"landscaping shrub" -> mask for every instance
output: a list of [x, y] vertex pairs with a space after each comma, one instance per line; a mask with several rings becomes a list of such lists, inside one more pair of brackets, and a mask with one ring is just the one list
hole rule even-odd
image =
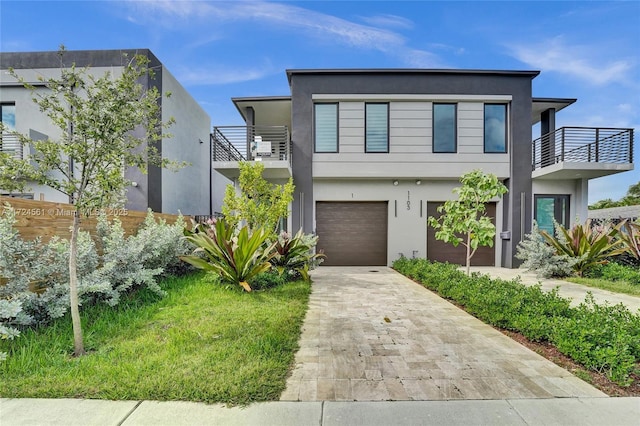
[[633, 285], [640, 285], [640, 269], [618, 263], [614, 261], [604, 265], [598, 265], [598, 267], [589, 269], [585, 275], [590, 278], [601, 278], [610, 281], [624, 281]]
[[313, 253], [313, 249], [317, 246], [318, 237], [311, 234], [303, 234], [301, 229], [293, 238], [289, 233], [282, 232], [278, 237], [274, 248], [275, 252], [270, 262], [274, 266], [276, 270], [288, 280], [302, 279], [309, 282], [308, 272], [317, 266], [323, 261], [325, 257], [323, 253]]
[[213, 223], [205, 225], [201, 224], [196, 225], [193, 231], [185, 228], [184, 232], [186, 239], [196, 247], [192, 255], [181, 256], [181, 259], [197, 268], [212, 272], [220, 276], [223, 282], [239, 285], [248, 292], [252, 291], [249, 281], [261, 273], [268, 271], [271, 267], [270, 260], [275, 255], [274, 248], [276, 243], [268, 244], [269, 234], [260, 228], [252, 231], [246, 226], [239, 229], [234, 225], [227, 223], [225, 219], [219, 219]]
[[250, 287], [254, 290], [262, 290], [279, 286], [285, 284], [287, 280], [286, 276], [278, 273], [277, 271], [271, 270], [270, 271], [259, 274], [255, 276], [249, 281]]
[[610, 306], [598, 306], [591, 296], [577, 308], [570, 307], [570, 300], [559, 296], [557, 290], [545, 292], [538, 286], [525, 286], [517, 280], [508, 281], [492, 279], [488, 276], [475, 273], [469, 278], [456, 265], [433, 263], [424, 259], [409, 259], [402, 257], [393, 263], [393, 267], [399, 272], [421, 283], [426, 287], [463, 306], [466, 310], [489, 324], [521, 333], [531, 340], [552, 342], [562, 352], [589, 368], [606, 373], [616, 383], [627, 386], [630, 382], [630, 374], [640, 360], [640, 315], [633, 314], [622, 305]]
[[[163, 293], [156, 283], [157, 276], [187, 271], [178, 256], [190, 252], [191, 246], [182, 236], [184, 221], [180, 216], [174, 225], [167, 225], [165, 221], [156, 222], [150, 210], [148, 215], [138, 234], [126, 238], [119, 220], [108, 223], [105, 215], [98, 217], [98, 248], [87, 232], [80, 232], [78, 236], [78, 262], [79, 292], [81, 304], [86, 305], [99, 302], [106, 302], [112, 306], [117, 304], [121, 294], [135, 287], [145, 286], [159, 294]], [[0, 306], [0, 337], [5, 338], [15, 337], [24, 326], [44, 325], [64, 315], [69, 308], [69, 241], [55, 237], [45, 244], [39, 239], [28, 241], [22, 240], [14, 225], [16, 221], [15, 211], [7, 206], [0, 217]]]
[[566, 277], [571, 275], [573, 271], [573, 266], [577, 260], [564, 254], [558, 254], [555, 248], [546, 243], [540, 232], [536, 222], [534, 221], [531, 233], [525, 235], [522, 241], [518, 244], [517, 249], [516, 258], [523, 261], [521, 268], [534, 272], [540, 277], [548, 278], [553, 277]]
[[551, 235], [545, 231], [540, 231], [546, 242], [554, 248], [559, 255], [565, 255], [575, 259], [572, 266], [575, 273], [580, 276], [591, 267], [609, 262], [609, 258], [629, 251], [622, 240], [618, 238], [624, 222], [614, 226], [607, 224], [592, 226], [591, 221], [587, 220], [584, 224], [576, 224], [569, 231], [556, 222], [555, 235]]

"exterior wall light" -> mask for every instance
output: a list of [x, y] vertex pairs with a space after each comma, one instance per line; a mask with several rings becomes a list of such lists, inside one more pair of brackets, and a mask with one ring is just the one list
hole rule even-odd
[[400, 183], [399, 182], [398, 180], [394, 180], [393, 183], [394, 186], [396, 186]]
[[419, 179], [415, 181], [416, 185], [421, 185], [421, 183], [422, 183], [420, 179]]

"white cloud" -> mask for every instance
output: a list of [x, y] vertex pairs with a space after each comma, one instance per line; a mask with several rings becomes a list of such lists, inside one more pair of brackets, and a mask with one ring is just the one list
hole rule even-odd
[[598, 55], [593, 46], [571, 45], [566, 44], [562, 37], [557, 37], [535, 44], [513, 44], [508, 46], [517, 59], [533, 67], [549, 71], [553, 71], [569, 75], [599, 86], [615, 82], [622, 83], [627, 83], [632, 66], [630, 60], [607, 60], [605, 52]]
[[[339, 43], [361, 49], [376, 50], [388, 55], [397, 57], [406, 64], [413, 64], [417, 62], [426, 66], [441, 65], [441, 61], [431, 52], [410, 48], [407, 44], [407, 40], [399, 33], [375, 26], [360, 24], [330, 15], [287, 4], [267, 2], [244, 2], [164, 1], [160, 0], [132, 1], [125, 3], [131, 8], [135, 9], [139, 20], [144, 20], [173, 29], [187, 28], [192, 29], [197, 23], [204, 23], [209, 26], [241, 21], [245, 26], [258, 24], [295, 33], [297, 37], [302, 35], [327, 42]], [[401, 24], [408, 25], [410, 21], [391, 15], [377, 17], [387, 25], [394, 23], [396, 27]]]
[[380, 15], [364, 17], [361, 17], [362, 21], [370, 25], [374, 26], [391, 28], [395, 28], [410, 29], [414, 27], [414, 23], [410, 20], [406, 18], [400, 16], [388, 14], [384, 14]]
[[226, 68], [219, 67], [179, 69], [176, 73], [177, 79], [186, 86], [211, 85], [219, 85], [243, 82], [248, 81], [259, 80], [265, 77], [276, 74], [283, 74], [281, 69], [275, 70], [269, 66], [258, 68], [243, 67], [241, 68]]

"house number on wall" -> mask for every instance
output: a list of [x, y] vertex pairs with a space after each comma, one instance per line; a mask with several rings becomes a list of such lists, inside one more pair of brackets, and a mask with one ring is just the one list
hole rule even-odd
[[408, 191], [407, 198], [407, 210], [410, 210], [411, 206], [410, 195], [410, 191]]

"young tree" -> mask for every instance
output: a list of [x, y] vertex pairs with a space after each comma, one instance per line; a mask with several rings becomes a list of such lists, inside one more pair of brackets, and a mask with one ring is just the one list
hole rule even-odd
[[251, 231], [261, 227], [269, 232], [277, 232], [280, 219], [288, 217], [289, 211], [289, 205], [293, 199], [294, 186], [291, 177], [286, 184], [282, 185], [271, 184], [262, 177], [264, 166], [261, 162], [239, 162], [240, 173], [239, 180], [240, 194], [237, 194], [233, 185], [227, 185], [222, 210], [228, 223], [235, 225], [244, 220]]
[[479, 246], [493, 246], [496, 230], [489, 217], [484, 214], [486, 210], [486, 203], [497, 197], [504, 195], [509, 190], [492, 174], [486, 174], [479, 170], [475, 170], [463, 175], [460, 179], [462, 186], [456, 188], [452, 191], [458, 195], [458, 199], [446, 201], [442, 206], [438, 207], [438, 212], [444, 213], [439, 219], [432, 217], [428, 217], [428, 224], [437, 231], [435, 235], [436, 239], [452, 244], [455, 248], [461, 243], [466, 249], [466, 273], [470, 275], [470, 261]]
[[[138, 55], [132, 58], [123, 57], [123, 73], [117, 78], [108, 72], [99, 77], [90, 74], [89, 68], [64, 67], [64, 46], [60, 48], [61, 76], [40, 80], [47, 90], [37, 90], [11, 69], [9, 73], [31, 91], [33, 100], [61, 132], [59, 140], [32, 140], [25, 136], [14, 132], [22, 145], [31, 145], [35, 150], [25, 159], [17, 159], [7, 155], [0, 156], [0, 188], [7, 190], [24, 190], [28, 180], [53, 188], [68, 196], [75, 208], [70, 244], [69, 267], [70, 306], [74, 336], [74, 355], [79, 356], [85, 354], [79, 309], [77, 267], [77, 242], [81, 220], [97, 210], [120, 205], [124, 199], [126, 188], [130, 183], [124, 176], [124, 167], [135, 167], [146, 173], [147, 164], [176, 168], [183, 165], [162, 158], [152, 143], [170, 135], [162, 133], [173, 121], [162, 123], [159, 101], [161, 96], [156, 88], [144, 89], [137, 80], [152, 74], [146, 57]], [[145, 137], [134, 137], [133, 129], [144, 129]]]

